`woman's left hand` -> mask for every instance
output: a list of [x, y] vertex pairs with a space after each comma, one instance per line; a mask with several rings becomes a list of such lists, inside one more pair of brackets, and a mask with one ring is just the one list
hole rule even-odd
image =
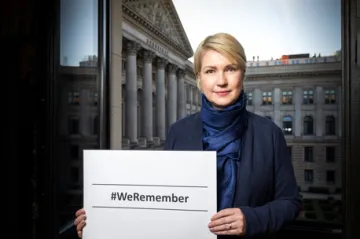
[[211, 219], [211, 221], [208, 226], [211, 232], [217, 235], [234, 235], [241, 236], [245, 234], [246, 225], [245, 224], [245, 219], [244, 215], [240, 209], [238, 208], [229, 208], [220, 211], [214, 215]]

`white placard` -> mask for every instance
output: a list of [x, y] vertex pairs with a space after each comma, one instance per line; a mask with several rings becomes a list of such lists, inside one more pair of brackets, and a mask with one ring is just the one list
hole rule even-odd
[[87, 214], [86, 225], [83, 231], [83, 239], [170, 239], [216, 239], [215, 235], [209, 231], [208, 226], [210, 219], [216, 212], [217, 207], [216, 188], [216, 152], [156, 151], [110, 150], [84, 150], [84, 208]]

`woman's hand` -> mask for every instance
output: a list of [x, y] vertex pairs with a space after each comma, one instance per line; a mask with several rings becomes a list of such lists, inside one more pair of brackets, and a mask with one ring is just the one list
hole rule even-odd
[[240, 209], [238, 208], [229, 208], [220, 211], [214, 215], [211, 219], [211, 221], [208, 226], [211, 232], [217, 235], [231, 235], [244, 236], [246, 227], [245, 223], [245, 219], [244, 215]]
[[80, 239], [82, 236], [82, 231], [86, 224], [86, 214], [84, 208], [80, 209], [75, 213], [76, 218], [74, 222], [74, 224], [75, 224], [78, 236]]

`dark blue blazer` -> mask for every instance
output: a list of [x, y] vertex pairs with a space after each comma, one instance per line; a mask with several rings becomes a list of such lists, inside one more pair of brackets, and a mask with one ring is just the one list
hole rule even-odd
[[[245, 238], [266, 238], [275, 232], [280, 230], [287, 223], [296, 219], [301, 209], [301, 199], [298, 190], [290, 155], [287, 146], [282, 130], [270, 120], [247, 111], [248, 117], [248, 127], [245, 133], [244, 138], [241, 161], [238, 163], [237, 182], [234, 204], [234, 207], [240, 208], [244, 215], [246, 220], [246, 234]], [[202, 136], [203, 127], [200, 113], [198, 112], [179, 120], [170, 126], [167, 138], [164, 146], [164, 150], [172, 150], [203, 151]]]

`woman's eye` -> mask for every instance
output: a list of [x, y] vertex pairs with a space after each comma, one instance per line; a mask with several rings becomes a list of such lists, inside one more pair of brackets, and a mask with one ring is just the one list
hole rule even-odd
[[209, 74], [210, 74], [214, 72], [214, 70], [208, 70], [204, 73]]

